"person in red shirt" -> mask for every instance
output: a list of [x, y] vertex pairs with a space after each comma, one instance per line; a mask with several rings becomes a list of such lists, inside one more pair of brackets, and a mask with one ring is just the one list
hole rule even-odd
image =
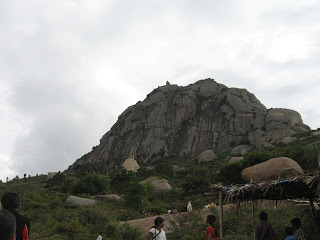
[[208, 224], [206, 231], [206, 240], [223, 240], [222, 238], [218, 238], [217, 231], [215, 227], [216, 223], [216, 217], [213, 215], [208, 215], [207, 218], [207, 226]]

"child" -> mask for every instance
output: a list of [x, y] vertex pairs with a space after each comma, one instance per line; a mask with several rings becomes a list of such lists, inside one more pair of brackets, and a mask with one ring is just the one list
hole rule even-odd
[[291, 220], [292, 227], [294, 230], [294, 234], [297, 240], [305, 240], [304, 234], [302, 229], [301, 226], [301, 222], [299, 218], [295, 218]]
[[287, 237], [286, 236], [285, 240], [296, 240], [296, 237], [294, 235], [294, 229], [291, 227], [286, 227], [286, 229], [285, 229]]
[[223, 240], [222, 238], [218, 238], [217, 236], [217, 232], [215, 228], [216, 221], [216, 217], [213, 215], [208, 215], [207, 218], [207, 222], [208, 226], [206, 230], [206, 240], [215, 240], [213, 239], [219, 240]]

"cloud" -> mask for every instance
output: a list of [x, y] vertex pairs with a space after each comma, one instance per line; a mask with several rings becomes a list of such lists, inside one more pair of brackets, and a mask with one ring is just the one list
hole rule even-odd
[[0, 143], [3, 147], [0, 152], [0, 164], [7, 166], [5, 173], [0, 173], [0, 179], [10, 175], [10, 179], [16, 175], [44, 173], [51, 171], [64, 170], [78, 158], [89, 151], [111, 127], [126, 108], [145, 98], [147, 94], [167, 81], [184, 86], [201, 79], [210, 77], [229, 87], [245, 88], [254, 94], [268, 108], [282, 107], [294, 109], [301, 113], [304, 122], [314, 128], [319, 127], [320, 112], [316, 110], [319, 99], [319, 13], [320, 4], [316, 1], [226, 1], [161, 1], [85, 1], [58, 0], [53, 2], [34, 0], [25, 3], [14, 0], [0, 2], [0, 37], [2, 41], [0, 48], [0, 129], [2, 133]]

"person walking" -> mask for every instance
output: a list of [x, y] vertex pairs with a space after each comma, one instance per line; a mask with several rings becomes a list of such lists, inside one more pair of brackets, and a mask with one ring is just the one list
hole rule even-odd
[[164, 224], [165, 219], [161, 217], [157, 217], [154, 222], [155, 225], [149, 230], [146, 240], [166, 240], [166, 235], [164, 230], [163, 229], [165, 222]]

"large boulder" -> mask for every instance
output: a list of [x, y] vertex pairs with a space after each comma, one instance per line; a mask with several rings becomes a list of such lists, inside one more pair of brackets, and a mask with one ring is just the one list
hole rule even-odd
[[122, 165], [127, 171], [130, 171], [137, 172], [137, 171], [140, 167], [136, 160], [135, 161], [134, 157], [132, 157], [127, 159], [126, 159]]
[[52, 179], [50, 178], [54, 178], [52, 177], [58, 173], [59, 172], [49, 172], [47, 176], [47, 180]]
[[247, 152], [254, 148], [252, 145], [240, 145], [236, 147], [235, 147], [232, 149], [230, 154], [233, 156], [239, 155], [243, 155]]
[[297, 141], [297, 137], [286, 137], [282, 139], [281, 142], [285, 144], [289, 144], [294, 142]]
[[82, 198], [74, 196], [69, 196], [66, 200], [67, 204], [68, 203], [74, 204], [82, 206], [89, 205], [95, 205], [99, 204], [99, 202], [95, 200], [84, 198]]
[[316, 136], [320, 136], [320, 131], [318, 130], [311, 133], [313, 134], [311, 135]]
[[244, 159], [243, 157], [233, 157], [227, 162], [230, 163], [236, 163]]
[[109, 194], [105, 195], [98, 195], [91, 197], [99, 201], [108, 202], [120, 202], [121, 198], [119, 195], [115, 194]]
[[201, 163], [214, 161], [214, 160], [218, 159], [218, 156], [211, 150], [206, 150], [202, 152], [198, 157], [198, 161], [199, 165]]
[[153, 185], [156, 193], [158, 196], [165, 192], [172, 190], [172, 188], [166, 179], [160, 179], [156, 177], [150, 177], [140, 182], [140, 183], [145, 184], [149, 183]]
[[289, 158], [285, 157], [277, 157], [279, 158], [274, 158], [262, 163], [249, 167], [245, 169], [241, 172], [241, 177], [245, 180], [249, 182], [257, 182], [271, 180], [280, 179], [278, 178], [287, 179], [292, 178], [299, 175], [304, 174], [303, 170], [297, 162]]

